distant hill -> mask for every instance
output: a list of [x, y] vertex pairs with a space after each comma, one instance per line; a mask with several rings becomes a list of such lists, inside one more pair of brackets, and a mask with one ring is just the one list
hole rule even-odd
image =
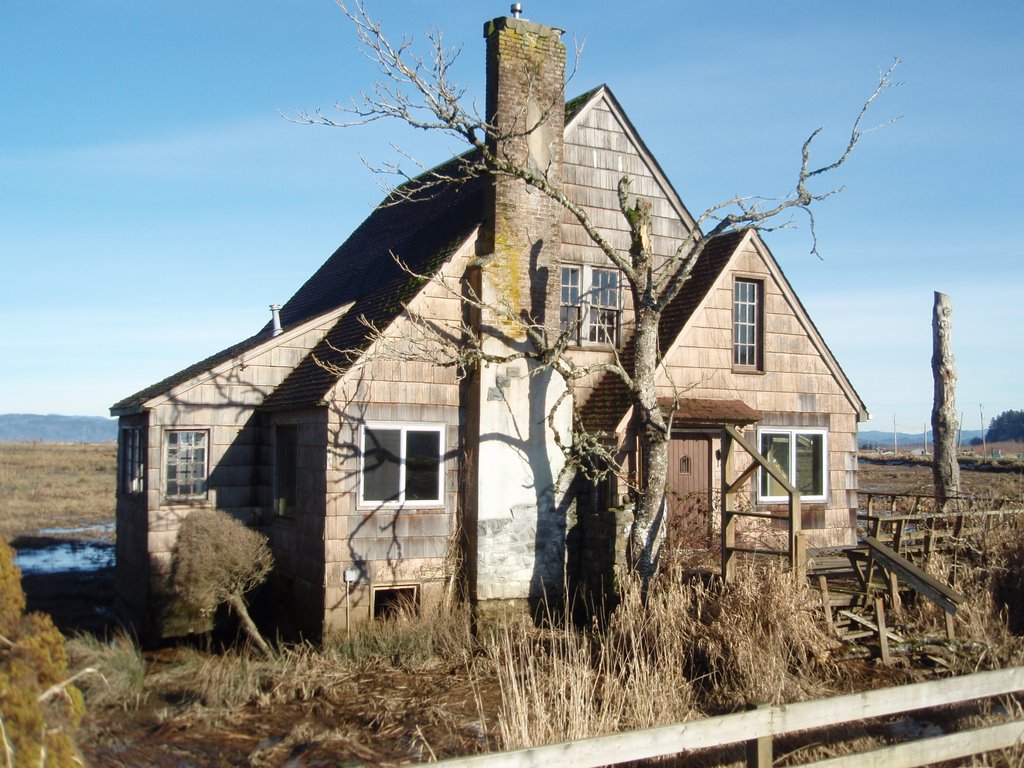
[[[883, 450], [893, 450], [893, 431], [872, 430], [858, 432], [858, 442], [860, 447], [875, 446]], [[922, 432], [915, 433], [897, 433], [896, 436], [899, 449], [918, 447], [922, 447]], [[973, 437], [982, 438], [982, 430], [963, 430], [960, 436], [960, 445], [965, 448]], [[927, 439], [929, 447], [934, 444], [932, 432], [928, 430]]]
[[114, 442], [117, 438], [117, 420], [101, 417], [25, 414], [0, 414], [0, 441], [78, 442]]

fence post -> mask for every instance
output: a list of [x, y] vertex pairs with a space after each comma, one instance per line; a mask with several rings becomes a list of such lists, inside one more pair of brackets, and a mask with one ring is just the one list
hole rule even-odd
[[[746, 768], [771, 768], [773, 761], [773, 743], [772, 736], [768, 735], [760, 738], [748, 740], [746, 744]], [[770, 706], [766, 704], [747, 704], [747, 711], [764, 708]]]

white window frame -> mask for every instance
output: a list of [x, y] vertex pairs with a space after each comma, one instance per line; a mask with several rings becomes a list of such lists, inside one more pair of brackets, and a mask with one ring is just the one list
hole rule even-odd
[[[161, 478], [164, 494], [164, 498], [170, 501], [188, 501], [203, 500], [208, 499], [210, 475], [210, 431], [206, 429], [166, 429], [163, 436], [163, 459], [161, 467]], [[172, 434], [191, 434], [202, 435], [203, 441], [203, 491], [198, 493], [171, 493], [168, 487], [168, 472], [170, 453], [170, 442]]]
[[[793, 486], [799, 489], [796, 475], [797, 467], [796, 453], [798, 436], [803, 435], [821, 436], [822, 464], [822, 493], [818, 495], [806, 495], [801, 492], [801, 502], [827, 502], [829, 493], [829, 457], [828, 430], [824, 428], [802, 427], [764, 427], [757, 430], [757, 449], [762, 451], [762, 435], [785, 435], [789, 437], [789, 464], [788, 479]], [[765, 469], [758, 470], [757, 487], [758, 501], [762, 503], [781, 503], [788, 502], [788, 495], [770, 496], [762, 493]]]
[[[401, 507], [432, 508], [445, 507], [445, 473], [446, 429], [444, 424], [384, 422], [367, 422], [360, 427], [359, 504], [361, 508], [377, 508], [381, 507], [396, 508]], [[398, 498], [391, 500], [365, 499], [365, 484], [366, 434], [367, 430], [387, 430], [400, 432], [399, 491]], [[416, 499], [406, 500], [406, 480], [407, 438], [409, 432], [435, 432], [438, 436], [439, 453], [438, 470], [438, 498], [424, 500]]]
[[[559, 270], [560, 286], [560, 325], [562, 325], [562, 315], [566, 307], [575, 307], [579, 326], [571, 331], [571, 343], [575, 346], [620, 347], [621, 341], [621, 328], [622, 324], [624, 283], [621, 273], [616, 268], [584, 264], [562, 263]], [[616, 275], [616, 302], [615, 306], [595, 304], [592, 299], [595, 290], [593, 280], [595, 272], [610, 273]], [[594, 340], [591, 337], [598, 327], [592, 320], [592, 315], [603, 310], [615, 312], [616, 323], [612, 331], [613, 341]], [[576, 302], [564, 301], [566, 285], [562, 275], [565, 270], [575, 270], [578, 274], [578, 280], [575, 286]], [[569, 329], [562, 327], [563, 332]]]
[[139, 495], [144, 492], [145, 470], [145, 446], [143, 442], [143, 427], [121, 427], [119, 434], [119, 490], [124, 495]]

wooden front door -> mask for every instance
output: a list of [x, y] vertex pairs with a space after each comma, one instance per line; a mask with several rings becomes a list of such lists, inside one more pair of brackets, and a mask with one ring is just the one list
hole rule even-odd
[[711, 507], [711, 451], [712, 445], [710, 435], [687, 435], [673, 438], [670, 442], [669, 451], [666, 536], [668, 545], [674, 549], [705, 546], [712, 530], [710, 515]]

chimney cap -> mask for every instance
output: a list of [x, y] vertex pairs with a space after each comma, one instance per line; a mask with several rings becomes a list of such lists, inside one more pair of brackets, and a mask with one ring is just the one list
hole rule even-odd
[[521, 3], [516, 2], [511, 4], [510, 11], [513, 17], [517, 19], [521, 16], [523, 8]]

